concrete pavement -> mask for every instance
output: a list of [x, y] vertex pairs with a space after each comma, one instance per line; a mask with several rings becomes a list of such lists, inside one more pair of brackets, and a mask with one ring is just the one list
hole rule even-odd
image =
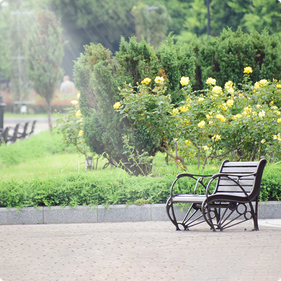
[[41, 225], [0, 225], [0, 279], [4, 281], [21, 281], [44, 280], [49, 281], [102, 280], [209, 280], [233, 281], [240, 280], [262, 280], [279, 281], [281, 277], [281, 226], [281, 220], [259, 220], [260, 226], [260, 231], [244, 231], [245, 228], [252, 229], [252, 222], [247, 222], [239, 225], [234, 228], [220, 232], [211, 232], [206, 224], [200, 225], [188, 231], [176, 231], [171, 222], [136, 222], [114, 223], [76, 224]]

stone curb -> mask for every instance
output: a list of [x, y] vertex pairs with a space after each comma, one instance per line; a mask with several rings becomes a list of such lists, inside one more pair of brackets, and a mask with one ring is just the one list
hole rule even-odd
[[[166, 212], [165, 204], [147, 204], [142, 206], [134, 205], [110, 205], [108, 208], [102, 205], [96, 207], [84, 206], [77, 206], [76, 208], [66, 207], [62, 208], [57, 206], [49, 208], [45, 207], [35, 208], [31, 207], [23, 208], [17, 213], [17, 208], [0, 208], [0, 225], [31, 224], [55, 224], [78, 223], [91, 223], [114, 222], [130, 222], [153, 221], [169, 221]], [[259, 219], [281, 219], [281, 202], [278, 201], [259, 202]], [[179, 206], [175, 212], [181, 212]]]

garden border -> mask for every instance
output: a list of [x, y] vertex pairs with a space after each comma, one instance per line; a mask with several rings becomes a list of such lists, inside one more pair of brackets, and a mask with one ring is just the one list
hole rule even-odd
[[[169, 221], [166, 212], [165, 204], [146, 204], [141, 206], [135, 205], [109, 205], [108, 207], [103, 205], [96, 206], [77, 206], [76, 208], [55, 206], [50, 208], [44, 207], [35, 208], [31, 207], [22, 208], [17, 212], [18, 208], [0, 208], [0, 225], [31, 224], [56, 224], [79, 223], [92, 223], [115, 222], [130, 222], [153, 221]], [[263, 219], [281, 219], [281, 201], [259, 202], [259, 214], [258, 218]], [[181, 212], [180, 207], [176, 207], [176, 212]]]

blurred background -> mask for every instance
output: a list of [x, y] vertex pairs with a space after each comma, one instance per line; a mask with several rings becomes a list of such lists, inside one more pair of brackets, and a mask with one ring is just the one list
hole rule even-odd
[[126, 39], [135, 35], [139, 41], [142, 37], [154, 47], [158, 47], [168, 34], [173, 33], [175, 41], [190, 43], [194, 40], [208, 40], [208, 36], [219, 36], [223, 29], [229, 27], [235, 32], [239, 25], [244, 32], [261, 31], [266, 28], [270, 34], [281, 33], [281, 4], [279, 0], [166, 0], [153, 1], [149, 0], [138, 1], [128, 0], [8, 0], [1, 0], [0, 5], [0, 94], [6, 104], [5, 112], [20, 113], [38, 113], [45, 112], [44, 106], [45, 102], [43, 98], [37, 94], [27, 75], [26, 48], [27, 41], [33, 31], [32, 27], [35, 22], [38, 11], [47, 10], [52, 11], [60, 22], [62, 30], [63, 54], [61, 66], [63, 70], [60, 80], [57, 84], [52, 103], [52, 110], [60, 110], [67, 105], [77, 94], [75, 89], [68, 91], [62, 90], [61, 85], [65, 76], [69, 76], [69, 81], [73, 81], [73, 64], [84, 50], [84, 45], [100, 43], [114, 53], [118, 51], [121, 35]]

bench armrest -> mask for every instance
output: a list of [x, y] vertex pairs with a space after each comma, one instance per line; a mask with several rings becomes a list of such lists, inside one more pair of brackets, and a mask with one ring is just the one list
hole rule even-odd
[[194, 189], [194, 195], [195, 193], [199, 182], [206, 190], [206, 186], [203, 182], [204, 177], [205, 178], [212, 177], [212, 175], [201, 175], [185, 173], [180, 173], [182, 174], [178, 174], [176, 178], [173, 182], [171, 186], [170, 193], [171, 198], [173, 195], [173, 188], [178, 179], [182, 178], [183, 177], [189, 177], [195, 180], [196, 181]]

